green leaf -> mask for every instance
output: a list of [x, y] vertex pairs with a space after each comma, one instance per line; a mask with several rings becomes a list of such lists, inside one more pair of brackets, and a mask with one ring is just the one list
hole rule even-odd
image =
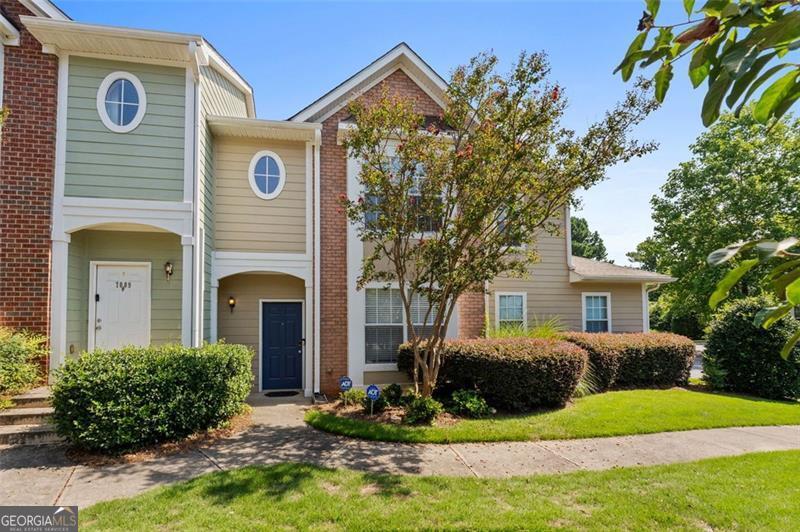
[[730, 0], [710, 0], [699, 10], [709, 16], [719, 17], [722, 11], [730, 2]]
[[709, 300], [709, 305], [711, 309], [715, 309], [723, 300], [727, 298], [731, 289], [746, 273], [759, 263], [758, 259], [750, 259], [741, 262], [738, 266], [728, 272], [724, 278], [719, 282], [716, 289], [712, 294]]
[[796, 269], [790, 271], [779, 277], [772, 282], [773, 290], [777, 298], [782, 299], [786, 298], [786, 291], [788, 286], [796, 280], [800, 278], [800, 269]]
[[791, 303], [796, 306], [800, 304], [800, 278], [795, 280], [786, 287], [786, 295], [787, 301]]
[[779, 71], [792, 65], [788, 64], [780, 64], [772, 67], [765, 72], [751, 85], [742, 101], [741, 102], [735, 112], [738, 117], [747, 102], [754, 92], [766, 81]]
[[755, 326], [767, 329], [784, 317], [793, 309], [794, 305], [786, 303], [776, 307], [768, 307], [761, 310], [757, 313], [753, 322]]
[[720, 14], [720, 18], [728, 18], [736, 16], [740, 14], [740, 9], [737, 3], [732, 2], [723, 8]]
[[718, 249], [712, 252], [707, 258], [707, 263], [711, 266], [716, 266], [728, 261], [738, 253], [747, 251], [751, 249], [761, 242], [760, 240], [756, 241], [741, 242], [727, 246], [727, 247]]
[[683, 0], [683, 6], [686, 12], [687, 16], [691, 15], [694, 8], [695, 0]]
[[773, 52], [762, 56], [755, 60], [747, 71], [742, 74], [736, 81], [733, 86], [730, 93], [726, 99], [726, 103], [729, 108], [733, 108], [736, 102], [745, 90], [753, 81], [762, 69], [776, 54]]
[[786, 251], [798, 245], [800, 241], [797, 237], [789, 237], [780, 241], [762, 241], [756, 244], [757, 251], [761, 260], [767, 260], [779, 255], [781, 255]]
[[719, 117], [721, 104], [724, 97], [733, 81], [733, 79], [727, 71], [723, 70], [712, 84], [707, 93], [704, 99], [701, 114], [704, 126], [709, 126]]
[[707, 52], [711, 45], [707, 43], [703, 43], [697, 47], [693, 53], [689, 66], [689, 76], [694, 88], [697, 88], [708, 75], [710, 70], [711, 63], [707, 56]]
[[781, 46], [796, 40], [800, 38], [800, 12], [796, 11], [786, 14], [769, 24], [760, 28], [759, 33], [763, 32], [763, 39], [760, 45], [762, 49]]
[[726, 53], [721, 59], [723, 67], [729, 70], [735, 79], [737, 79], [747, 72], [756, 60], [758, 58], [759, 50], [757, 46], [739, 46], [737, 45]]
[[780, 353], [780, 355], [784, 360], [788, 360], [789, 356], [796, 345], [800, 339], [800, 330], [798, 330], [790, 337], [784, 345]]
[[800, 81], [798, 81], [783, 100], [776, 108], [773, 114], [773, 116], [776, 120], [781, 118], [791, 107], [800, 97]]
[[660, 0], [646, 0], [646, 4], [647, 10], [654, 18], [656, 17], [660, 7]]
[[771, 117], [778, 106], [791, 92], [800, 73], [800, 69], [788, 73], [781, 77], [766, 89], [756, 104], [753, 111], [753, 115], [756, 120], [762, 123], [766, 123]]
[[647, 38], [648, 32], [646, 31], [640, 33], [634, 38], [629, 47], [623, 60], [614, 71], [615, 74], [621, 71], [622, 79], [627, 82], [631, 76], [637, 60], [638, 60], [637, 53], [641, 51]]
[[673, 70], [672, 63], [666, 61], [655, 74], [655, 98], [659, 103], [663, 103], [667, 91], [673, 76]]
[[769, 280], [773, 280], [781, 276], [786, 272], [795, 268], [796, 267], [800, 266], [800, 259], [794, 259], [787, 262], [782, 263], [771, 270], [767, 277]]

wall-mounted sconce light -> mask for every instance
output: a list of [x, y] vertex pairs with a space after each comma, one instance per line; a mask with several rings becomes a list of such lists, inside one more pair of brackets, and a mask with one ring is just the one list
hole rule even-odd
[[236, 305], [236, 301], [234, 297], [231, 295], [228, 300], [228, 304], [232, 313]]
[[172, 263], [168, 261], [164, 265], [164, 271], [166, 275], [166, 279], [169, 280], [173, 274], [174, 272], [174, 267]]

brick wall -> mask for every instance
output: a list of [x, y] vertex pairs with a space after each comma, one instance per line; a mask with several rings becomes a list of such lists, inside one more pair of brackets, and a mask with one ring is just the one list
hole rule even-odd
[[[347, 228], [346, 215], [341, 211], [339, 196], [347, 193], [346, 152], [343, 146], [337, 145], [336, 139], [339, 122], [350, 114], [346, 107], [323, 121], [320, 169], [321, 173], [320, 232], [321, 239], [320, 336], [320, 382], [322, 391], [330, 395], [338, 393], [338, 377], [348, 374], [347, 361], [347, 258], [346, 254]], [[442, 109], [404, 73], [399, 70], [386, 77], [383, 81], [359, 97], [366, 102], [375, 101], [381, 94], [383, 87], [387, 87], [390, 94], [402, 96], [415, 101], [416, 111], [425, 115], [439, 115]]]
[[485, 322], [485, 294], [482, 292], [470, 292], [462, 295], [458, 301], [458, 314], [459, 318], [458, 327], [458, 336], [461, 338], [474, 338], [482, 336], [484, 332]]
[[16, 0], [0, 0], [0, 8], [4, 16], [21, 30], [21, 46], [5, 46], [4, 90], [3, 104], [11, 113], [3, 128], [0, 149], [0, 325], [32, 330], [44, 333], [48, 330], [49, 306], [50, 231], [52, 188], [54, 169], [57, 92], [57, 60], [54, 56], [42, 54], [41, 46], [19, 23], [19, 15], [32, 15]]

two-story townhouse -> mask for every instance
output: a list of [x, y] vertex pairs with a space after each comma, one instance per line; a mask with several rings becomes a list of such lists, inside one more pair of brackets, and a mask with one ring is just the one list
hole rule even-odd
[[[55, 367], [86, 349], [179, 342], [190, 346], [220, 339], [252, 346], [256, 391], [301, 389], [307, 396], [319, 391], [335, 393], [339, 376], [349, 375], [356, 386], [407, 380], [396, 367], [396, 346], [407, 337], [395, 288], [375, 284], [358, 291], [356, 284], [365, 247], [341, 210], [340, 194], [358, 197], [358, 162], [348, 158], [341, 137], [351, 125], [347, 104], [355, 98], [371, 101], [385, 89], [413, 100], [420, 114], [438, 116], [445, 104], [446, 82], [405, 44], [400, 44], [286, 121], [255, 119], [252, 88], [202, 36], [83, 24], [65, 20], [21, 17], [21, 21], [48, 54], [58, 57], [58, 86], [52, 221], [51, 364]], [[496, 278], [483, 292], [462, 296], [447, 335], [451, 337], [479, 336], [487, 320], [498, 325], [558, 315], [574, 330], [638, 331], [647, 329], [647, 290], [669, 277], [572, 257], [568, 226], [556, 236], [542, 235], [538, 246], [542, 261], [533, 266], [530, 280]], [[418, 314], [426, 302], [416, 301]]]
[[54, 169], [58, 58], [43, 52], [41, 44], [26, 29], [19, 18], [25, 16], [67, 21], [67, 16], [47, 0], [0, 0], [0, 106], [9, 112], [0, 140], [0, 326], [10, 327], [46, 333], [49, 325], [50, 239], [52, 188]]

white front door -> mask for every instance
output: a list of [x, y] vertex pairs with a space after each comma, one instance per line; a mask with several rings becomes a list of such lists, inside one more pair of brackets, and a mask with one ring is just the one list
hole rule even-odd
[[113, 349], [130, 345], [144, 346], [150, 344], [150, 310], [151, 300], [150, 277], [151, 265], [147, 263], [102, 263], [93, 265], [93, 269], [95, 293], [92, 298], [94, 324], [90, 323], [90, 334], [94, 333], [94, 347], [101, 349]]

